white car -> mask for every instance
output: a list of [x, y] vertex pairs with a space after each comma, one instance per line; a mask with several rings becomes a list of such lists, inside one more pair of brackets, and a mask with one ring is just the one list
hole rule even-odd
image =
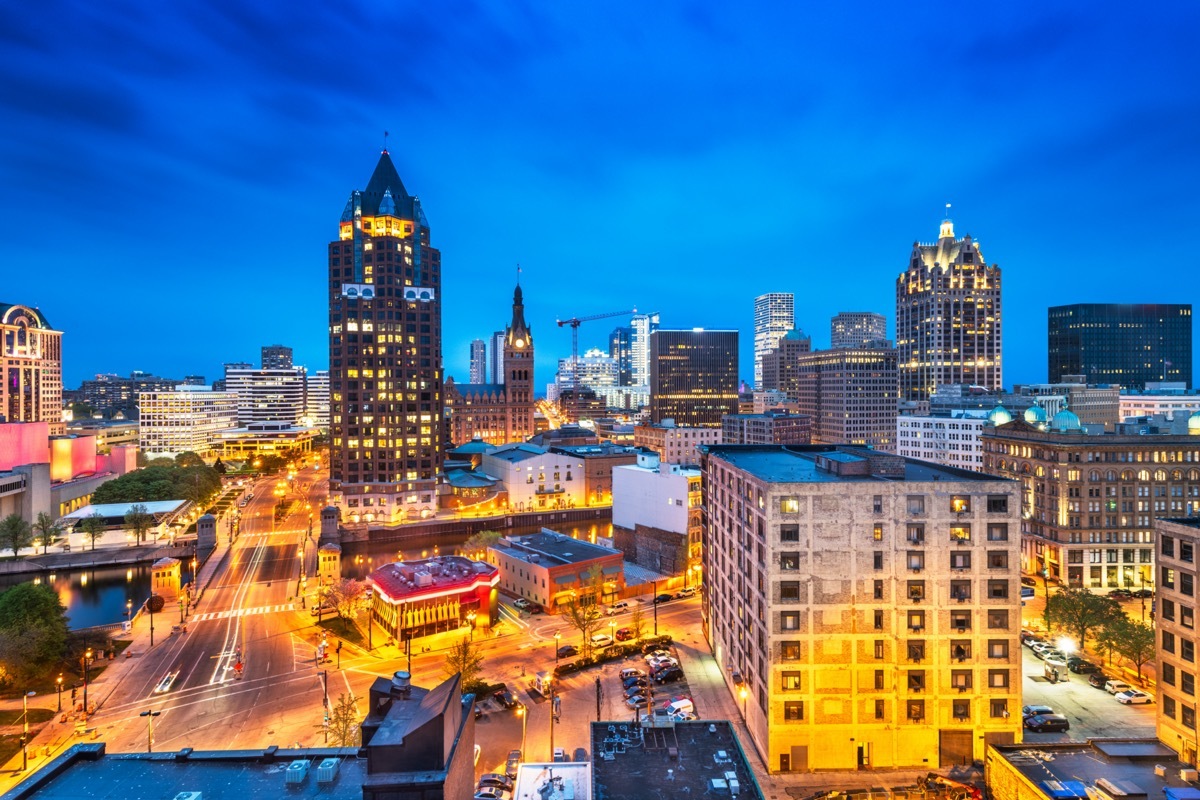
[[595, 634], [590, 637], [590, 644], [596, 648], [603, 648], [611, 646], [613, 644], [613, 640], [611, 636], [607, 634]]
[[1153, 702], [1153, 697], [1146, 693], [1138, 690], [1130, 689], [1116, 694], [1116, 699], [1123, 704], [1148, 704]]
[[495, 787], [488, 786], [479, 788], [474, 796], [474, 800], [511, 800], [512, 796], [511, 792]]
[[1105, 684], [1105, 688], [1108, 693], [1114, 695], [1133, 690], [1132, 686], [1125, 682], [1117, 680], [1110, 680]]
[[175, 680], [178, 675], [178, 670], [165, 674], [153, 691], [156, 693], [166, 693], [171, 689]]
[[633, 668], [626, 668], [621, 670], [620, 677], [622, 681], [632, 677], [644, 677], [646, 674], [644, 670]]

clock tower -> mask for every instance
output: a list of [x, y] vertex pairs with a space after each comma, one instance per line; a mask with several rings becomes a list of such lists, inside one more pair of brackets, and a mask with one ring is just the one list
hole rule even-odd
[[518, 282], [514, 292], [512, 320], [505, 333], [504, 346], [504, 387], [511, 410], [510, 420], [512, 427], [509, 441], [522, 442], [534, 435], [534, 412], [533, 389], [534, 351], [531, 331], [525, 320], [522, 290]]

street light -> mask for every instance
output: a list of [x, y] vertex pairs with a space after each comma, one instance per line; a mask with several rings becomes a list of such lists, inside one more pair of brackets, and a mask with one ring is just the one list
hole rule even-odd
[[28, 710], [28, 698], [36, 695], [35, 691], [29, 691], [22, 695], [23, 707], [23, 733], [21, 741], [23, 765], [22, 772], [27, 769], [27, 745], [29, 737]]
[[149, 611], [150, 629], [150, 647], [154, 647], [154, 602], [155, 596], [152, 591], [150, 596], [146, 602], [146, 605]]
[[93, 650], [89, 647], [82, 658], [84, 671], [83, 698], [83, 711], [85, 719], [87, 718], [89, 706], [88, 705], [88, 686], [90, 674], [90, 664], [93, 658]]
[[146, 710], [148, 711], [140, 712], [139, 716], [148, 718], [148, 740], [147, 738], [148, 753], [152, 753], [153, 737], [153, 719], [156, 717], [161, 715], [161, 711]]
[[747, 714], [747, 706], [748, 690], [745, 684], [743, 684], [740, 689], [740, 697], [743, 703], [743, 716], [745, 721]]
[[56, 679], [57, 695], [57, 711], [62, 712], [61, 698], [63, 679], [62, 673], [60, 673]]
[[654, 619], [654, 628], [655, 636], [658, 637], [658, 630], [657, 609], [658, 603], [657, 582], [655, 579], [652, 583], [653, 587], [654, 595], [652, 602]]
[[561, 637], [561, 632], [555, 632], [554, 636], [555, 644], [555, 663], [557, 668], [559, 658], [559, 645]]
[[526, 744], [527, 710], [523, 704], [517, 708], [517, 714], [522, 718], [522, 746], [521, 748], [522, 758], [524, 758]]

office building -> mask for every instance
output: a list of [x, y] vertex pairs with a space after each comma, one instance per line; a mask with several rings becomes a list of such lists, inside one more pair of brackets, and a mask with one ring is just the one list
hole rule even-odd
[[1197, 719], [1195, 697], [1197, 670], [1195, 655], [1198, 641], [1196, 630], [1196, 588], [1200, 583], [1200, 572], [1197, 568], [1197, 555], [1200, 551], [1200, 516], [1168, 518], [1159, 517], [1155, 521], [1158, 560], [1157, 583], [1153, 584], [1157, 613], [1155, 618], [1157, 679], [1156, 730], [1158, 739], [1177, 752], [1181, 761], [1193, 767], [1197, 765]]
[[775, 410], [770, 410], [762, 413], [730, 415], [725, 416], [723, 420], [721, 444], [755, 444], [806, 445], [812, 442], [812, 418], [807, 415]]
[[266, 455], [277, 455], [286, 456], [293, 453], [306, 453], [311, 451], [313, 441], [319, 433], [318, 429], [284, 422], [261, 421], [252, 422], [245, 426], [230, 429], [220, 433], [222, 457], [228, 460], [249, 460]]
[[1148, 382], [1181, 382], [1187, 387], [1192, 387], [1192, 308], [1190, 304], [1075, 304], [1048, 308], [1048, 374], [1050, 382], [1061, 382], [1065, 375], [1079, 375], [1090, 384], [1118, 384], [1127, 389], [1142, 390]]
[[683, 427], [720, 427], [722, 416], [738, 412], [738, 331], [694, 330], [657, 330], [650, 336], [650, 419], [654, 424], [670, 418]]
[[1026, 572], [1047, 575], [1050, 580], [1093, 590], [1154, 586], [1154, 518], [1200, 514], [1200, 414], [1185, 422], [1187, 433], [1163, 432], [1154, 425], [1121, 423], [1113, 433], [1086, 431], [1073, 411], [1064, 408], [1043, 425], [1031, 424], [1022, 418], [1006, 422], [998, 416], [983, 430], [984, 471], [1021, 481], [1023, 498], [1022, 569]]
[[[137, 413], [139, 395], [144, 392], [172, 391], [181, 381], [147, 374], [142, 372], [134, 372], [127, 379], [113, 374], [96, 374], [94, 380], [82, 380], [79, 392], [79, 400], [89, 405], [97, 412], [107, 417], [136, 417]], [[214, 391], [218, 388], [214, 383]]]
[[901, 456], [964, 469], [983, 471], [982, 432], [990, 412], [981, 410], [966, 410], [958, 409], [943, 415], [901, 415], [897, 417], [896, 453]]
[[141, 451], [150, 457], [161, 456], [173, 457], [184, 452], [192, 452], [204, 458], [219, 456], [223, 449], [222, 434], [236, 427], [238, 420], [238, 396], [232, 392], [215, 392], [206, 387], [190, 387], [178, 386], [175, 390], [140, 393], [139, 398], [139, 434]]
[[776, 348], [780, 339], [795, 327], [794, 298], [793, 293], [767, 293], [754, 299], [754, 388], [760, 391], [763, 387], [763, 360], [766, 354]]
[[363, 191], [353, 190], [340, 219], [338, 238], [328, 245], [331, 425], [330, 430], [330, 490], [349, 509], [367, 509], [383, 520], [397, 520], [402, 508], [424, 513], [436, 509], [437, 475], [441, 467], [444, 431], [440, 252], [431, 245], [430, 228], [418, 199], [408, 194], [386, 149]]
[[505, 372], [503, 363], [505, 340], [505, 331], [495, 331], [489, 340], [490, 346], [488, 352], [489, 373], [493, 384], [503, 385], [505, 377]]
[[618, 379], [621, 386], [633, 386], [632, 347], [633, 328], [628, 326], [614, 328], [609, 337], [609, 355], [618, 361]]
[[700, 446], [721, 443], [722, 428], [715, 427], [678, 426], [673, 419], [666, 419], [658, 423], [635, 425], [633, 442], [636, 448], [655, 452], [664, 464], [696, 465], [700, 463]]
[[1021, 732], [1020, 575], [1018, 569], [1019, 483], [990, 476], [846, 446], [707, 447], [704, 464], [705, 513], [703, 618], [716, 665], [745, 718], [752, 742], [772, 773], [867, 769], [934, 768], [981, 760], [989, 744], [1016, 742]]
[[1001, 271], [997, 265], [988, 266], [979, 248], [970, 235], [960, 239], [955, 237], [952, 221], [948, 218], [942, 222], [937, 243], [914, 243], [908, 268], [896, 281], [896, 345], [898, 356], [901, 400], [925, 400], [942, 384], [970, 384], [998, 391], [1002, 385]]
[[1131, 417], [1154, 416], [1165, 416], [1169, 418], [1179, 415], [1186, 417], [1200, 409], [1200, 393], [1193, 391], [1184, 392], [1180, 384], [1178, 389], [1149, 388], [1141, 392], [1122, 390], [1119, 396], [1119, 419], [1123, 421]]
[[305, 375], [305, 413], [302, 421], [305, 426], [316, 428], [323, 432], [328, 432], [330, 423], [330, 382], [328, 370], [318, 370]]
[[631, 357], [632, 385], [637, 386], [644, 386], [650, 384], [651, 368], [650, 364], [652, 358], [650, 341], [653, 333], [658, 330], [660, 322], [660, 315], [656, 312], [649, 314], [637, 314], [632, 317], [630, 327], [632, 332], [630, 345]]
[[1096, 386], [1087, 384], [1081, 376], [1066, 375], [1060, 383], [1040, 384], [1018, 384], [1013, 387], [1013, 394], [1022, 398], [1029, 398], [1046, 411], [1048, 418], [1068, 407], [1079, 419], [1084, 426], [1100, 426], [1111, 432], [1122, 419], [1120, 415], [1120, 387], [1113, 385]]
[[62, 434], [65, 430], [62, 407], [62, 332], [53, 329], [40, 310], [27, 306], [0, 302], [0, 422], [47, 422], [51, 435]]
[[534, 434], [534, 400], [533, 396], [534, 346], [531, 330], [525, 321], [522, 288], [518, 285], [514, 292], [511, 322], [504, 335], [503, 356], [501, 369], [505, 379], [502, 383], [484, 384], [458, 383], [447, 377], [445, 388], [445, 406], [449, 421], [451, 444], [461, 445], [475, 438], [494, 444], [523, 442]]
[[619, 360], [593, 347], [580, 356], [560, 359], [553, 384], [547, 387], [547, 399], [554, 401], [577, 385], [581, 388], [591, 390], [609, 406], [620, 407], [620, 398], [629, 392], [629, 387], [620, 387]]
[[891, 347], [863, 347], [816, 351], [798, 355], [796, 399], [799, 412], [812, 418], [812, 440], [817, 443], [838, 443], [867, 445], [886, 450], [894, 449], [897, 411], [897, 352]]
[[793, 401], [798, 395], [799, 387], [799, 373], [798, 368], [800, 355], [812, 352], [811, 338], [798, 329], [793, 329], [785, 334], [778, 342], [775, 348], [764, 355], [762, 363], [763, 371], [762, 390], [772, 392], [778, 392]]
[[831, 347], [835, 349], [840, 348], [853, 348], [877, 346], [888, 341], [886, 318], [881, 314], [870, 312], [840, 312], [831, 319]]
[[293, 351], [291, 347], [276, 344], [261, 347], [261, 369], [266, 370], [289, 370], [293, 368]]
[[238, 397], [238, 424], [244, 427], [257, 422], [274, 422], [298, 426], [307, 413], [306, 389], [307, 385], [304, 368], [259, 369], [227, 369], [225, 373], [225, 391], [233, 393]]
[[508, 593], [522, 597], [549, 613], [557, 613], [573, 599], [584, 605], [611, 603], [625, 587], [623, 555], [618, 551], [543, 528], [540, 533], [502, 538], [487, 550], [487, 561], [499, 569], [499, 586]]
[[469, 358], [469, 383], [478, 384], [487, 383], [487, 355], [486, 342], [481, 339], [475, 339], [470, 343]]

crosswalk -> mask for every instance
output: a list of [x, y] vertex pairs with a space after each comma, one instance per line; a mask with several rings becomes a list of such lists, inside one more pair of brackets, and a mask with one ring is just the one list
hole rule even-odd
[[231, 618], [288, 611], [294, 610], [294, 604], [290, 603], [249, 608], [233, 609], [224, 611], [195, 614], [190, 618], [189, 622], [199, 622], [207, 620]]

